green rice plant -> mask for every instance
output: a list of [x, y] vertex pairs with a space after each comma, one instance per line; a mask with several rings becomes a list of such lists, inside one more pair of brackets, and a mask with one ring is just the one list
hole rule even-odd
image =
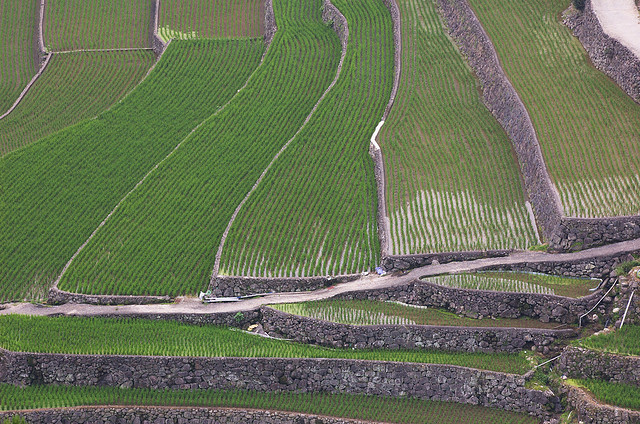
[[380, 250], [376, 224], [377, 200], [373, 163], [368, 153], [369, 140], [384, 111], [393, 84], [393, 42], [392, 23], [389, 12], [381, 0], [334, 1], [346, 18], [349, 26], [349, 39], [341, 73], [335, 85], [321, 103], [308, 123], [275, 162], [236, 218], [224, 247], [220, 270], [224, 274], [262, 276], [301, 276], [346, 274], [372, 269], [379, 261]]
[[0, 51], [0, 115], [4, 114], [16, 100], [21, 92], [36, 73], [38, 65], [35, 60], [35, 48], [36, 40], [34, 28], [37, 22], [36, 9], [37, 3], [33, 1], [15, 0], [1, 0], [0, 5]]
[[600, 280], [563, 277], [536, 273], [506, 272], [496, 272], [490, 271], [486, 272], [451, 274], [429, 277], [425, 277], [426, 281], [449, 287], [468, 289], [528, 293], [547, 294], [571, 297], [580, 297], [588, 295], [591, 289], [598, 285]]
[[378, 137], [385, 161], [386, 197], [390, 229], [389, 254], [497, 249], [523, 248], [538, 242], [525, 203], [525, 196], [519, 174], [519, 169], [508, 137], [483, 103], [476, 78], [448, 34], [434, 1], [398, 0], [402, 19], [402, 71], [400, 85], [393, 108]]
[[[133, 355], [174, 356], [235, 357], [321, 358], [338, 358], [403, 362], [447, 364], [520, 374], [529, 370], [529, 363], [523, 354], [452, 353], [435, 351], [397, 350], [366, 350], [332, 349], [275, 339], [267, 338], [237, 330], [215, 326], [194, 326], [171, 321], [159, 321], [140, 319], [122, 319], [59, 317], [55, 318], [17, 315], [1, 315], [0, 320], [0, 347], [14, 351], [42, 352], [47, 353]], [[57, 334], [52, 339], [51, 334]]]
[[41, 408], [45, 406], [68, 407], [95, 405], [107, 405], [220, 407], [285, 411], [391, 423], [416, 424], [480, 424], [491, 422], [506, 424], [532, 424], [538, 422], [535, 418], [528, 415], [474, 405], [466, 405], [449, 402], [429, 401], [405, 397], [399, 398], [344, 394], [316, 393], [262, 392], [231, 390], [224, 391], [216, 390], [170, 390], [126, 389], [106, 387], [75, 387], [40, 385], [21, 388], [5, 384], [0, 384], [0, 410], [15, 410]]
[[[199, 124], [232, 98], [257, 66], [265, 49], [262, 41], [220, 41], [199, 40], [172, 42], [154, 69], [133, 92], [95, 119], [77, 124], [0, 158], [0, 282], [0, 301], [37, 298], [33, 293], [46, 292], [65, 264], [123, 197], [160, 161]], [[111, 251], [104, 249], [99, 252], [101, 257], [110, 257]]]
[[150, 51], [137, 51], [133, 52], [75, 53], [54, 55], [45, 71], [32, 87], [15, 110], [9, 115], [0, 121], [0, 156], [88, 118], [92, 118], [107, 109], [128, 92], [142, 79], [155, 60], [154, 54]]
[[640, 211], [640, 163], [637, 159], [640, 155], [640, 107], [607, 76], [593, 67], [584, 49], [562, 22], [562, 13], [569, 5], [568, 0], [536, 0], [525, 2], [506, 2], [499, 0], [469, 0], [472, 6], [495, 46], [502, 65], [529, 112], [539, 140], [547, 168], [558, 189], [564, 212], [567, 216], [594, 217], [610, 215], [637, 215]]
[[433, 308], [408, 305], [396, 302], [388, 302], [365, 300], [338, 300], [330, 299], [325, 300], [301, 303], [271, 305], [269, 307], [285, 312], [317, 319], [353, 325], [431, 325], [484, 327], [549, 328], [556, 328], [558, 323], [544, 323], [529, 318], [509, 319], [502, 318], [498, 319], [489, 318], [477, 319], [462, 317], [445, 310]]
[[579, 379], [575, 380], [566, 380], [568, 384], [587, 389], [599, 401], [603, 403], [629, 409], [640, 410], [640, 390], [638, 386], [621, 383], [611, 383], [600, 380], [590, 379]]
[[160, 10], [159, 19], [160, 35], [192, 34], [198, 38], [251, 37], [261, 37], [264, 33], [264, 2], [256, 0], [234, 0], [230, 1], [212, 0], [162, 0]]
[[81, 49], [139, 48], [149, 47], [152, 18], [151, 11], [152, 0], [111, 0], [107, 2], [98, 0], [47, 0], [45, 9], [44, 40], [46, 48], [53, 51], [65, 51]]
[[335, 75], [340, 53], [340, 43], [337, 36], [321, 19], [321, 1], [276, 0], [273, 5], [279, 27], [263, 63], [256, 71], [246, 85], [223, 110], [212, 116], [199, 128], [128, 197], [78, 256], [62, 279], [60, 287], [85, 293], [154, 294], [184, 295], [194, 294], [208, 286], [218, 245], [233, 212], [277, 152], [294, 135]]
[[640, 356], [640, 325], [625, 325], [622, 329], [618, 329], [614, 331], [603, 333], [579, 340], [574, 342], [576, 345], [591, 349], [626, 355]]

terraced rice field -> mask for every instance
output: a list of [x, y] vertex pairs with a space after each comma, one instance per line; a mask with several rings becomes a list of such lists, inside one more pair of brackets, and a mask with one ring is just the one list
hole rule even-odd
[[269, 307], [285, 312], [317, 319], [351, 325], [429, 325], [452, 326], [487, 327], [538, 328], [556, 328], [558, 323], [545, 323], [528, 318], [512, 319], [494, 319], [490, 318], [476, 319], [461, 317], [453, 313], [440, 309], [407, 305], [395, 302], [386, 302], [363, 300], [325, 300], [319, 301], [300, 303], [270, 305]]
[[[0, 347], [13, 351], [55, 353], [172, 356], [232, 357], [319, 358], [338, 358], [403, 362], [449, 364], [496, 371], [523, 374], [531, 367], [523, 354], [454, 353], [422, 350], [367, 350], [333, 349], [263, 337], [238, 330], [215, 326], [196, 326], [170, 321], [158, 321], [142, 319], [120, 319], [61, 317], [56, 318], [12, 315], [2, 315], [0, 319]], [[49, 336], [56, 333], [55, 339]]]
[[264, 33], [264, 2], [257, 0], [234, 0], [230, 1], [214, 0], [162, 0], [159, 16], [159, 34], [167, 39], [170, 34], [177, 36], [184, 34], [199, 38], [242, 37], [261, 37]]
[[221, 274], [261, 276], [300, 276], [345, 274], [371, 269], [379, 262], [380, 251], [376, 225], [377, 198], [372, 159], [368, 153], [370, 138], [386, 106], [393, 82], [393, 44], [392, 23], [389, 12], [380, 0], [337, 1], [334, 3], [346, 17], [349, 27], [349, 43], [339, 79], [306, 126], [277, 160], [266, 176], [241, 210], [232, 227], [223, 252], [220, 270]]
[[278, 0], [273, 4], [279, 27], [264, 61], [244, 88], [224, 110], [212, 117], [199, 129], [128, 198], [78, 257], [62, 280], [61, 286], [82, 293], [159, 294], [196, 294], [208, 285], [220, 239], [236, 207], [280, 148], [293, 136], [335, 75], [340, 53], [340, 43], [334, 31], [321, 21], [319, 0]]
[[97, 49], [150, 47], [151, 24], [152, 20], [151, 10], [152, 0], [112, 0], [108, 1], [94, 0], [47, 0], [45, 9], [44, 40], [46, 48], [52, 51], [64, 51], [80, 49]]
[[609, 352], [618, 354], [640, 356], [640, 325], [626, 325], [622, 328], [612, 332], [598, 334], [575, 342], [578, 345], [586, 348]]
[[406, 398], [377, 397], [361, 395], [318, 393], [284, 393], [241, 391], [193, 390], [186, 391], [172, 390], [126, 389], [103, 387], [31, 386], [21, 388], [10, 385], [2, 384], [0, 388], [0, 410], [16, 410], [49, 407], [68, 407], [92, 405], [134, 405], [227, 407], [286, 411], [390, 423], [407, 424], [483, 424], [489, 422], [505, 424], [531, 424], [538, 423], [536, 419], [527, 415], [473, 405], [464, 405], [446, 402], [428, 401]]
[[85, 119], [94, 117], [109, 107], [135, 87], [144, 76], [155, 60], [154, 54], [150, 51], [137, 51], [133, 52], [101, 53], [74, 53], [54, 55], [45, 71], [32, 87], [15, 110], [9, 115], [0, 121], [0, 156], [8, 153]]
[[527, 293], [532, 293], [556, 295], [576, 298], [590, 294], [589, 289], [594, 288], [600, 284], [598, 280], [570, 278], [542, 274], [509, 272], [480, 272], [476, 273], [444, 275], [424, 278], [425, 281], [449, 287], [469, 289]]
[[448, 35], [434, 1], [399, 0], [403, 27], [402, 72], [399, 90], [392, 111], [377, 137], [385, 160], [386, 197], [391, 239], [389, 245], [389, 254], [410, 254], [432, 252], [524, 248], [536, 243], [536, 235], [525, 205], [525, 196], [519, 174], [519, 168], [507, 135], [482, 102], [477, 80]]
[[640, 107], [605, 75], [594, 68], [583, 48], [561, 21], [561, 14], [569, 2], [562, 0], [535, 0], [524, 3], [493, 0], [469, 0], [494, 44], [504, 68], [530, 113], [549, 172], [558, 189], [565, 215], [580, 217], [595, 217], [613, 215], [635, 215], [640, 213], [640, 161]]
[[[0, 202], [0, 301], [42, 298], [65, 264], [115, 206], [143, 177], [150, 169], [162, 159], [199, 124], [232, 98], [257, 66], [264, 51], [263, 41], [177, 41], [172, 43], [149, 76], [128, 96], [110, 110], [91, 120], [57, 133], [0, 159], [0, 177], [3, 192]], [[103, 249], [100, 256], [109, 258], [110, 252]]]
[[36, 7], [37, 3], [33, 1], [15, 0], [0, 0], [0, 49], [0, 115], [4, 114], [12, 105], [26, 85], [36, 73], [39, 66], [35, 61], [35, 48], [36, 44], [35, 29], [37, 24]]
[[637, 386], [621, 383], [611, 383], [599, 380], [589, 379], [581, 379], [577, 380], [566, 380], [568, 384], [587, 389], [599, 402], [623, 408], [635, 410], [640, 410], [640, 390]]

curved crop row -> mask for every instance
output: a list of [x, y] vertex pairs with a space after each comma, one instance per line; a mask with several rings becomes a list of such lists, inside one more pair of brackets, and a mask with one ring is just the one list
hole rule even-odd
[[38, 64], [35, 59], [35, 27], [37, 26], [36, 1], [12, 0], [0, 0], [0, 115], [7, 111], [30, 80], [36, 73]]
[[13, 112], [0, 121], [0, 156], [29, 144], [50, 134], [88, 118], [94, 117], [109, 107], [133, 88], [144, 76], [155, 60], [154, 54], [150, 51], [136, 51], [133, 52], [75, 53], [54, 55], [46, 69]]
[[640, 213], [640, 160], [640, 107], [605, 75], [594, 68], [583, 48], [561, 21], [561, 13], [570, 3], [564, 0], [536, 0], [520, 3], [497, 0], [469, 0], [495, 46], [503, 67], [530, 113], [548, 170], [559, 191], [565, 215], [580, 217], [593, 217], [619, 215], [636, 215]]
[[152, 0], [47, 0], [45, 11], [44, 36], [45, 45], [49, 50], [58, 51], [64, 51], [80, 49], [100, 49], [149, 47], [152, 17], [151, 12]]
[[245, 87], [224, 110], [211, 118], [200, 128], [131, 195], [78, 256], [60, 282], [60, 289], [84, 293], [153, 294], [157, 293], [173, 295], [194, 294], [208, 285], [217, 247], [233, 212], [275, 154], [297, 130], [335, 74], [340, 51], [340, 44], [334, 32], [321, 22], [320, 0], [279, 0], [273, 3], [278, 29], [263, 63]]
[[205, 38], [232, 37], [258, 37], [264, 35], [264, 0], [162, 0], [160, 9], [159, 22], [159, 31], [161, 35], [165, 32], [173, 33], [177, 36], [181, 35]]
[[386, 193], [391, 234], [390, 254], [411, 254], [429, 252], [524, 248], [537, 242], [525, 205], [525, 197], [519, 174], [519, 169], [508, 137], [483, 103], [476, 79], [447, 33], [434, 1], [399, 0], [403, 26], [403, 69], [399, 91], [393, 109], [378, 138], [384, 155], [387, 182]]
[[221, 273], [262, 276], [301, 276], [351, 273], [370, 269], [379, 262], [380, 250], [376, 223], [377, 199], [373, 162], [368, 153], [370, 138], [386, 107], [393, 83], [394, 53], [392, 22], [389, 12], [380, 0], [363, 0], [351, 1], [337, 0], [333, 3], [346, 17], [349, 27], [349, 39], [342, 71], [338, 81], [320, 105], [307, 125], [278, 159], [243, 208], [233, 224], [223, 252]]
[[229, 100], [245, 82], [259, 62], [265, 45], [260, 41], [174, 41], [168, 48], [150, 75], [129, 95], [114, 107], [91, 121], [86, 121], [5, 156], [0, 162], [0, 300], [35, 298], [45, 292], [73, 254], [121, 199], [128, 192], [195, 127]]

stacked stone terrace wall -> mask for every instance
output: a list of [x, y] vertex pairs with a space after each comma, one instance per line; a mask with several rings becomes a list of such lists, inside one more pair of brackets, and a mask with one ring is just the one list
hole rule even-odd
[[277, 26], [275, 16], [272, 0], [265, 0], [265, 32], [264, 37], [265, 43], [269, 46], [277, 30]]
[[60, 290], [54, 286], [49, 290], [47, 303], [52, 304], [77, 303], [100, 305], [124, 305], [151, 304], [166, 303], [172, 301], [172, 298], [168, 296], [141, 296], [119, 295], [91, 295], [72, 293]]
[[219, 276], [215, 278], [209, 288], [215, 296], [238, 296], [263, 293], [278, 292], [292, 292], [316, 290], [340, 283], [354, 281], [360, 278], [361, 274], [353, 274], [334, 277], [252, 277], [230, 276]]
[[46, 4], [45, 0], [36, 0], [36, 18], [37, 20], [34, 27], [35, 36], [34, 57], [35, 63], [37, 68], [42, 67], [47, 55], [44, 43], [44, 28], [43, 30], [44, 22], [44, 16]]
[[159, 16], [161, 4], [160, 0], [156, 0], [152, 2], [151, 11], [152, 17], [152, 21], [150, 37], [150, 43], [153, 50], [155, 54], [159, 57], [164, 51], [167, 47], [169, 43], [166, 43], [159, 37], [158, 32], [159, 20]]
[[444, 253], [435, 253], [404, 255], [389, 255], [383, 258], [382, 264], [387, 272], [403, 271], [436, 263], [442, 264], [460, 261], [470, 261], [480, 259], [498, 257], [507, 257], [512, 250], [489, 250], [487, 251], [448, 252]]
[[567, 346], [556, 364], [556, 368], [561, 372], [571, 378], [595, 379], [602, 380], [614, 383], [623, 383], [640, 386], [640, 357], [634, 356], [626, 356], [607, 353], [578, 347]]
[[399, 397], [407, 396], [425, 399], [482, 405], [527, 413], [538, 416], [547, 416], [559, 408], [558, 399], [550, 392], [544, 392], [525, 388], [525, 380], [523, 376], [467, 368], [449, 365], [405, 363], [336, 359], [226, 358], [163, 357], [131, 356], [39, 354], [4, 351], [0, 352], [0, 382], [18, 385], [48, 384], [61, 385], [129, 387], [157, 389], [245, 389], [265, 392], [270, 391], [349, 393]]
[[335, 31], [341, 41], [343, 51], [345, 49], [346, 49], [348, 41], [349, 33], [348, 24], [346, 19], [342, 13], [332, 4], [330, 0], [325, 0], [323, 3], [322, 14], [322, 18], [324, 22], [331, 22], [333, 30]]
[[[249, 311], [235, 312], [197, 313], [160, 313], [156, 314], [146, 313], [139, 313], [122, 315], [116, 314], [105, 314], [93, 315], [104, 318], [123, 319], [121, 318], [141, 319], [175, 321], [187, 324], [198, 325], [213, 325], [246, 328], [250, 325], [260, 322], [261, 316], [260, 310], [247, 310]], [[86, 318], [87, 316], [82, 315], [77, 318]]]
[[364, 299], [385, 301], [390, 300], [414, 305], [435, 307], [448, 309], [456, 313], [475, 318], [486, 317], [518, 318], [524, 316], [538, 319], [543, 322], [553, 321], [563, 323], [574, 323], [578, 321], [578, 317], [593, 307], [600, 299], [602, 295], [601, 291], [597, 291], [588, 296], [577, 299], [559, 296], [529, 293], [518, 293], [452, 288], [418, 280], [411, 283], [393, 287], [363, 291], [348, 292], [335, 296], [341, 299]]
[[262, 317], [261, 323], [269, 335], [291, 339], [303, 343], [308, 343], [337, 348], [371, 349], [375, 348], [394, 349], [433, 349], [464, 352], [509, 352], [514, 353], [535, 346], [538, 351], [550, 350], [556, 340], [576, 336], [575, 331], [570, 329], [558, 330], [519, 328], [487, 328], [415, 325], [376, 325], [364, 326], [348, 325], [289, 314], [266, 307], [261, 309]]
[[109, 406], [105, 407], [84, 407], [57, 409], [47, 409], [7, 412], [0, 412], [0, 422], [17, 415], [25, 419], [29, 423], [68, 424], [112, 424], [116, 423], [139, 424], [207, 424], [229, 423], [238, 424], [351, 424], [364, 423], [361, 421], [322, 416], [270, 411], [222, 408], [201, 408], [197, 407], [185, 408], [153, 407], [126, 407]]
[[578, 421], [587, 424], [640, 424], [640, 411], [633, 411], [613, 406], [601, 404], [593, 399], [581, 389], [570, 386], [562, 386], [562, 392], [566, 395], [567, 403], [577, 414]]
[[550, 250], [555, 251], [575, 251], [612, 243], [640, 238], [640, 216], [629, 216], [625, 217], [585, 218], [563, 217], [556, 233], [552, 238], [550, 242]]

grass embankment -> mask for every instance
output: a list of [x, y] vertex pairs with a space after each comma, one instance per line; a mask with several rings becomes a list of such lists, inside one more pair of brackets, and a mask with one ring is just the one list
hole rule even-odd
[[591, 349], [612, 353], [627, 355], [640, 356], [640, 325], [626, 325], [621, 329], [596, 335], [583, 339], [574, 342], [575, 345]]
[[[0, 158], [0, 179], [2, 187], [0, 208], [0, 301], [42, 298], [67, 262], [120, 200], [195, 127], [229, 100], [246, 81], [259, 62], [265, 47], [262, 41], [196, 41], [173, 41], [149, 76], [127, 97], [96, 119], [80, 123]], [[65, 288], [74, 291], [79, 287], [75, 281]], [[120, 242], [125, 243], [128, 235], [123, 233]], [[111, 252], [105, 250], [100, 254], [108, 258]], [[137, 251], [129, 260], [142, 254]]]
[[640, 410], [640, 387], [621, 383], [611, 383], [599, 380], [589, 379], [571, 379], [566, 381], [567, 384], [586, 389], [600, 402], [611, 405], [629, 409]]
[[589, 290], [597, 286], [599, 282], [598, 280], [573, 278], [533, 273], [509, 272], [491, 272], [484, 272], [454, 274], [429, 277], [425, 277], [424, 280], [437, 284], [450, 287], [470, 289], [526, 293], [550, 294], [575, 298], [586, 296], [590, 294]]
[[382, 422], [410, 424], [482, 424], [490, 422], [505, 424], [531, 424], [539, 422], [534, 418], [527, 415], [479, 406], [404, 398], [377, 397], [361, 395], [319, 393], [315, 394], [289, 393], [269, 393], [241, 391], [191, 390], [159, 390], [86, 387], [45, 386], [30, 386], [23, 388], [2, 384], [0, 388], [0, 410], [13, 410], [43, 408], [55, 408], [96, 405], [174, 406], [183, 407], [222, 407], [276, 410]]
[[270, 307], [288, 313], [351, 325], [425, 325], [448, 326], [491, 327], [540, 328], [558, 328], [558, 323], [546, 323], [528, 318], [512, 319], [501, 318], [497, 319], [488, 318], [478, 319], [462, 317], [448, 311], [434, 308], [413, 307], [391, 302], [386, 302], [363, 300], [324, 300], [304, 303], [270, 305]]
[[230, 231], [221, 260], [221, 272], [231, 275], [274, 276], [304, 276], [348, 274], [372, 269], [379, 261], [380, 249], [377, 230], [377, 192], [372, 160], [368, 153], [370, 139], [388, 103], [394, 76], [394, 47], [391, 15], [381, 0], [337, 0], [333, 3], [344, 15], [349, 25], [349, 40], [340, 77], [309, 122], [279, 158], [240, 212]]
[[159, 32], [173, 35], [186, 34], [199, 38], [248, 37], [261, 37], [264, 33], [264, 18], [265, 10], [263, 1], [256, 0], [162, 0], [159, 17]]
[[199, 128], [127, 198], [81, 253], [62, 280], [62, 286], [93, 294], [195, 294], [208, 286], [221, 238], [234, 211], [278, 151], [297, 131], [317, 101], [335, 76], [341, 48], [335, 32], [321, 21], [321, 0], [300, 3], [296, 0], [275, 0], [274, 5], [278, 28], [263, 64], [255, 72], [245, 88], [236, 95], [226, 108], [210, 118]]
[[[15, 351], [53, 353], [176, 356], [231, 357], [328, 358], [338, 358], [406, 362], [448, 364], [497, 371], [521, 374], [529, 370], [528, 361], [523, 354], [450, 353], [431, 351], [374, 350], [358, 351], [347, 349], [331, 349], [263, 337], [232, 329], [214, 326], [193, 326], [170, 321], [156, 321], [140, 319], [117, 319], [61, 317], [54, 318], [16, 315], [0, 316], [0, 347]], [[51, 334], [57, 334], [52, 339]]]
[[571, 3], [567, 0], [535, 0], [524, 2], [506, 2], [502, 0], [469, 0], [472, 6], [495, 46], [502, 65], [529, 112], [539, 140], [547, 168], [558, 189], [564, 212], [567, 216], [594, 217], [613, 215], [638, 215], [640, 202], [640, 160], [640, 107], [606, 75], [594, 68], [581, 44], [562, 23], [562, 13]]
[[64, 51], [82, 49], [138, 48], [145, 47], [150, 47], [149, 36], [153, 19], [151, 13], [152, 0], [111, 0], [107, 2], [100, 0], [48, 0], [46, 4], [44, 30], [44, 41], [47, 48], [54, 51]]
[[398, 4], [402, 17], [402, 72], [399, 90], [393, 108], [378, 137], [385, 158], [386, 194], [391, 235], [390, 254], [516, 248], [524, 248], [537, 242], [525, 205], [525, 196], [519, 174], [519, 168], [507, 135], [483, 103], [477, 79], [450, 38], [433, 1], [399, 0]]
[[36, 14], [37, 3], [33, 1], [15, 0], [5, 0], [0, 2], [0, 51], [0, 115], [4, 114], [16, 100], [23, 89], [37, 72], [37, 66], [34, 53], [36, 40], [34, 28], [39, 18]]
[[128, 92], [142, 79], [155, 60], [153, 51], [136, 51], [134, 52], [76, 53], [55, 55], [50, 61], [45, 71], [32, 87], [15, 110], [11, 114], [0, 121], [0, 156], [88, 118], [92, 118], [107, 109]]

